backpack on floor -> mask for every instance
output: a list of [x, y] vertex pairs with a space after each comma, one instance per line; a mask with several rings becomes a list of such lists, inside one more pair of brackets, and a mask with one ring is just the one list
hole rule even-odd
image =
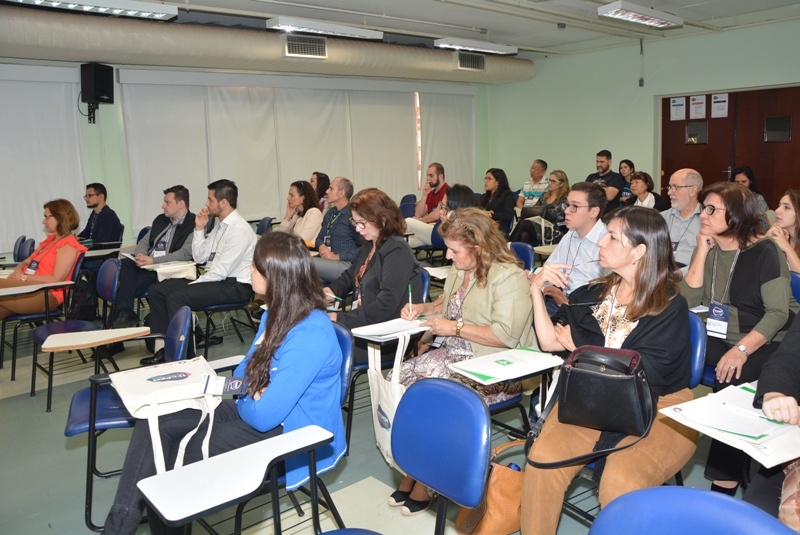
[[73, 320], [94, 321], [98, 316], [98, 298], [96, 290], [96, 276], [95, 272], [88, 270], [82, 270], [79, 275], [77, 281], [72, 289], [71, 298], [66, 309], [66, 319]]

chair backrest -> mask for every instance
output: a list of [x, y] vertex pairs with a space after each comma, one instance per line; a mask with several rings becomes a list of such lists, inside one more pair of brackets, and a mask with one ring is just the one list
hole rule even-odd
[[530, 244], [522, 242], [511, 242], [510, 247], [512, 251], [523, 264], [524, 270], [532, 271], [533, 269], [535, 258], [535, 254], [533, 248]]
[[267, 216], [261, 219], [258, 224], [256, 230], [256, 235], [260, 236], [271, 231], [272, 226], [272, 222], [275, 218]]
[[423, 268], [420, 273], [421, 277], [423, 297], [423, 302], [429, 302], [430, 280], [430, 275], [428, 271]]
[[24, 241], [20, 247], [20, 257], [19, 262], [29, 257], [33, 253], [35, 246], [35, 241], [33, 238], [29, 238]]
[[392, 450], [395, 460], [402, 471], [459, 505], [472, 508], [476, 507], [482, 499], [488, 473], [491, 438], [490, 416], [483, 400], [475, 391], [454, 381], [436, 378], [427, 378], [419, 381], [410, 386], [402, 397], [395, 414], [391, 436]]
[[437, 221], [434, 225], [431, 234], [431, 245], [438, 248], [442, 249], [446, 249], [447, 247], [442, 236], [439, 231], [441, 225], [441, 221]]
[[757, 533], [761, 535], [787, 535], [794, 532], [774, 517], [746, 502], [712, 491], [680, 486], [660, 486], [631, 492], [623, 495], [609, 503], [599, 514], [589, 530], [590, 535], [636, 535], [644, 533], [651, 535], [673, 535], [677, 533], [724, 533], [728, 535], [747, 535]]
[[184, 360], [187, 356], [188, 348], [192, 326], [192, 313], [190, 307], [184, 306], [177, 311], [168, 324], [164, 338], [164, 356], [166, 361]]
[[702, 378], [705, 362], [706, 346], [707, 340], [705, 323], [696, 313], [689, 312], [690, 333], [691, 353], [691, 375], [689, 388], [694, 388], [699, 384]]
[[20, 235], [17, 239], [12, 250], [13, 260], [18, 263], [26, 258], [21, 257], [21, 250], [22, 246], [26, 239], [26, 235]]
[[122, 241], [123, 243], [124, 237], [125, 225], [123, 224], [120, 225], [120, 230], [119, 237], [117, 241], [119, 241], [121, 246]]
[[791, 289], [793, 297], [794, 297], [795, 301], [800, 302], [800, 273], [795, 272], [791, 271], [790, 274]]
[[416, 203], [402, 203], [398, 206], [404, 218], [414, 217], [416, 208]]
[[353, 339], [352, 334], [348, 328], [338, 322], [332, 322], [343, 357], [341, 372], [342, 391], [341, 392], [340, 405], [344, 405], [347, 400], [347, 392], [352, 369], [353, 355]]
[[102, 265], [98, 273], [96, 282], [97, 294], [99, 298], [109, 303], [113, 303], [116, 301], [120, 268], [120, 261], [117, 259], [107, 259]]
[[80, 252], [77, 257], [71, 273], [69, 278], [73, 283], [77, 283], [83, 263], [85, 256], [85, 252]]
[[407, 204], [413, 204], [415, 205], [417, 201], [416, 195], [414, 194], [406, 194], [401, 198], [400, 205]]
[[137, 243], [142, 240], [147, 233], [152, 228], [149, 226], [144, 226], [140, 231], [137, 237], [136, 243], [137, 241]]

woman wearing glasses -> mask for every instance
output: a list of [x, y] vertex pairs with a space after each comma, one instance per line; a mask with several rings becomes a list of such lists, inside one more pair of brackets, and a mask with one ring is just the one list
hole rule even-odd
[[490, 168], [486, 173], [484, 181], [485, 191], [480, 200], [480, 205], [489, 213], [493, 220], [497, 221], [503, 234], [507, 236], [510, 232], [514, 217], [514, 209], [516, 202], [516, 197], [511, 191], [506, 173], [501, 168]]
[[477, 198], [472, 189], [465, 185], [457, 184], [449, 186], [439, 206], [440, 221], [434, 224], [426, 223], [415, 218], [406, 218], [407, 231], [413, 233], [409, 238], [409, 245], [413, 248], [424, 246], [430, 246], [432, 243], [432, 233], [436, 231], [437, 225], [441, 224], [446, 218], [449, 212], [462, 208], [473, 207], [479, 206]]
[[[0, 278], [0, 288], [65, 281], [70, 278], [79, 254], [88, 250], [80, 244], [73, 233], [79, 226], [79, 216], [73, 205], [68, 201], [61, 198], [45, 203], [42, 223], [47, 236], [30, 256], [21, 262], [17, 266], [7, 278]], [[28, 295], [7, 297], [0, 299], [0, 319], [16, 314], [25, 314], [45, 312], [46, 303], [51, 311], [64, 301], [64, 289], [50, 290], [50, 296], [46, 301], [44, 291]]]
[[665, 200], [661, 195], [653, 192], [654, 184], [652, 177], [647, 172], [636, 172], [631, 175], [629, 179], [631, 192], [631, 196], [622, 204], [641, 206], [654, 209], [660, 212], [670, 209], [670, 203]]
[[[585, 344], [634, 350], [640, 354], [652, 393], [658, 397], [657, 405], [659, 409], [691, 400], [689, 322], [687, 302], [678, 291], [676, 269], [666, 223], [658, 212], [646, 208], [625, 206], [609, 212], [608, 231], [598, 242], [600, 264], [609, 274], [575, 290], [569, 296], [570, 304], [560, 307], [552, 322], [547, 315], [543, 290], [549, 285], [565, 286], [570, 265], [546, 263], [542, 270], [532, 276], [529, 290], [533, 305], [535, 328], [540, 347], [546, 351], [570, 351]], [[606, 457], [599, 483], [599, 500], [602, 507], [626, 492], [659, 485], [671, 477], [689, 461], [696, 448], [697, 433], [658, 413], [648, 435], [633, 447], [614, 452]], [[583, 466], [578, 464], [554, 469], [541, 469], [528, 465], [524, 472], [521, 508], [521, 526], [523, 535], [551, 535], [556, 533], [565, 493], [571, 481]], [[556, 462], [599, 449], [628, 444], [636, 438], [559, 422], [556, 404], [530, 450], [529, 457], [539, 462]], [[601, 391], [596, 402], [604, 403]]]
[[[695, 251], [687, 273], [679, 288], [691, 306], [709, 305], [708, 335], [705, 365], [715, 367], [715, 392], [729, 385], [757, 380], [763, 364], [777, 348], [791, 322], [796, 303], [791, 299], [788, 268], [785, 258], [773, 241], [759, 236], [761, 212], [751, 191], [739, 184], [720, 182], [707, 187], [698, 194], [704, 210], [700, 213], [701, 227]], [[731, 495], [735, 494], [741, 476], [746, 455], [742, 452], [713, 440], [705, 469], [706, 477], [714, 481], [711, 489]]]
[[[502, 235], [486, 212], [477, 208], [467, 208], [451, 213], [439, 229], [447, 246], [447, 258], [453, 262], [441, 296], [433, 303], [414, 302], [413, 306], [405, 305], [401, 317], [409, 320], [424, 316], [429, 318], [425, 324], [431, 329], [423, 338], [420, 351], [431, 350], [402, 364], [400, 382], [406, 386], [426, 377], [452, 377], [448, 364], [510, 348], [530, 345], [533, 341], [531, 304], [527, 294], [527, 281], [517, 259], [510, 251]], [[401, 513], [408, 516], [419, 514], [427, 509], [431, 501], [425, 486], [406, 476], [402, 481], [397, 491], [390, 496], [388, 505], [402, 507]], [[464, 379], [463, 381], [480, 392], [489, 404], [498, 402], [520, 393], [520, 383], [501, 383], [487, 388]]]
[[[396, 203], [381, 190], [374, 188], [368, 188], [357, 193], [352, 199], [350, 204], [352, 215], [351, 222], [364, 241], [356, 261], [323, 291], [329, 303], [353, 293], [352, 310], [328, 313], [332, 319], [352, 328], [378, 323], [398, 318], [403, 305], [408, 302], [410, 284], [414, 301], [422, 301], [421, 267], [404, 238], [405, 221]], [[359, 352], [359, 358], [366, 358], [366, 351]]]
[[542, 217], [555, 225], [551, 235], [542, 236], [541, 227], [529, 219], [520, 220], [511, 235], [511, 241], [518, 241], [536, 245], [544, 243], [558, 243], [567, 231], [565, 219], [565, 208], [570, 188], [568, 177], [563, 170], [555, 170], [550, 175], [548, 181], [548, 190], [539, 198], [534, 206], [544, 206], [545, 210]]
[[284, 231], [291, 232], [299, 236], [308, 244], [313, 244], [321, 228], [323, 216], [319, 206], [319, 202], [316, 192], [309, 181], [296, 181], [291, 184], [287, 200], [287, 206], [284, 219], [280, 223], [279, 228]]

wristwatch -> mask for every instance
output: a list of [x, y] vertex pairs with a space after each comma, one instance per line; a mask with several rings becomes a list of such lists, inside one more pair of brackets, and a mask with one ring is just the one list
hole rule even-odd
[[461, 333], [461, 329], [463, 328], [464, 324], [463, 320], [460, 320], [456, 322], [455, 336], [460, 337]]
[[751, 355], [744, 344], [739, 344], [737, 347], [738, 350], [746, 356], [744, 357], [748, 357]]

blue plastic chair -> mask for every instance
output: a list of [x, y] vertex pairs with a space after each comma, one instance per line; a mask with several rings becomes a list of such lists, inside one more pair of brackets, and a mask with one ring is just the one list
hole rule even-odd
[[[482, 501], [488, 474], [491, 433], [489, 415], [482, 399], [475, 391], [454, 381], [436, 378], [427, 378], [419, 381], [408, 388], [398, 405], [391, 432], [392, 451], [398, 467], [409, 476], [426, 485], [439, 494], [434, 534], [444, 534], [448, 500], [463, 507], [474, 508]], [[373, 531], [358, 529], [340, 529], [326, 533], [341, 535], [376, 535]], [[318, 504], [312, 485], [312, 514], [316, 533], [320, 533]]]
[[151, 228], [151, 226], [146, 226], [142, 228], [137, 236], [136, 243], [138, 244], [139, 241], [141, 241]]
[[532, 271], [535, 263], [535, 253], [532, 246], [530, 244], [522, 242], [512, 242], [509, 244], [512, 251], [523, 264], [523, 269], [530, 271]]
[[644, 533], [651, 535], [673, 535], [677, 533], [724, 533], [728, 535], [787, 535], [795, 533], [776, 518], [750, 504], [716, 492], [685, 487], [661, 486], [630, 492], [611, 502], [599, 515], [589, 531], [589, 535], [638, 535]]
[[256, 229], [256, 235], [260, 236], [271, 231], [272, 227], [272, 223], [274, 219], [273, 217], [263, 217], [259, 222]]
[[[86, 432], [88, 436], [86, 474], [85, 513], [85, 523], [90, 530], [98, 532], [102, 530], [102, 526], [94, 524], [92, 518], [93, 489], [94, 477], [108, 478], [119, 474], [120, 470], [101, 472], [97, 467], [97, 438], [107, 430], [133, 427], [137, 420], [128, 413], [107, 375], [97, 375], [90, 378], [90, 386], [82, 389], [74, 394], [70, 406], [64, 433], [66, 437], [72, 437]], [[173, 316], [164, 335], [151, 335], [164, 338], [164, 354], [167, 361], [182, 360], [186, 357], [192, 324], [192, 316], [189, 307], [184, 306]]]
[[[81, 320], [66, 320], [60, 322], [50, 323], [37, 327], [33, 333], [33, 354], [31, 380], [31, 397], [35, 396], [36, 382], [36, 372], [37, 368], [45, 373], [48, 379], [47, 392], [47, 412], [51, 412], [54, 352], [49, 352], [49, 362], [47, 368], [38, 362], [39, 349], [48, 337], [53, 334], [94, 331], [102, 328], [94, 322]], [[103, 317], [105, 318], [103, 328], [109, 328], [113, 317], [113, 305], [116, 300], [121, 262], [117, 259], [110, 259], [105, 261], [98, 272], [97, 283], [97, 295], [103, 302]], [[115, 369], [120, 370], [111, 356], [107, 357]]]
[[35, 240], [32, 238], [27, 238], [21, 245], [19, 249], [20, 261], [24, 260], [31, 256], [35, 248]]
[[441, 221], [437, 221], [434, 225], [431, 234], [431, 245], [423, 245], [414, 249], [415, 253], [420, 252], [424, 252], [426, 256], [425, 258], [428, 263], [433, 263], [435, 253], [441, 251], [442, 253], [441, 259], [443, 265], [446, 258], [446, 253], [447, 247], [439, 231], [441, 225]]
[[12, 257], [15, 262], [20, 262], [28, 257], [22, 257], [21, 248], [26, 239], [26, 235], [21, 235], [16, 240], [12, 250]]
[[[23, 324], [34, 325], [43, 323], [48, 323], [63, 316], [63, 305], [52, 310], [39, 313], [21, 314], [16, 314], [8, 316], [0, 322], [0, 368], [2, 368], [4, 359], [5, 347], [10, 346], [12, 353], [12, 358], [11, 381], [15, 380], [17, 350], [19, 329]], [[84, 253], [80, 253], [77, 258], [69, 280], [76, 283], [83, 263]], [[11, 344], [7, 343], [5, 334], [6, 326], [9, 322], [15, 322]], [[47, 306], [55, 305], [48, 300], [52, 297], [48, 297]]]
[[790, 281], [792, 294], [796, 302], [800, 302], [800, 273], [795, 272], [791, 271], [790, 274]]

